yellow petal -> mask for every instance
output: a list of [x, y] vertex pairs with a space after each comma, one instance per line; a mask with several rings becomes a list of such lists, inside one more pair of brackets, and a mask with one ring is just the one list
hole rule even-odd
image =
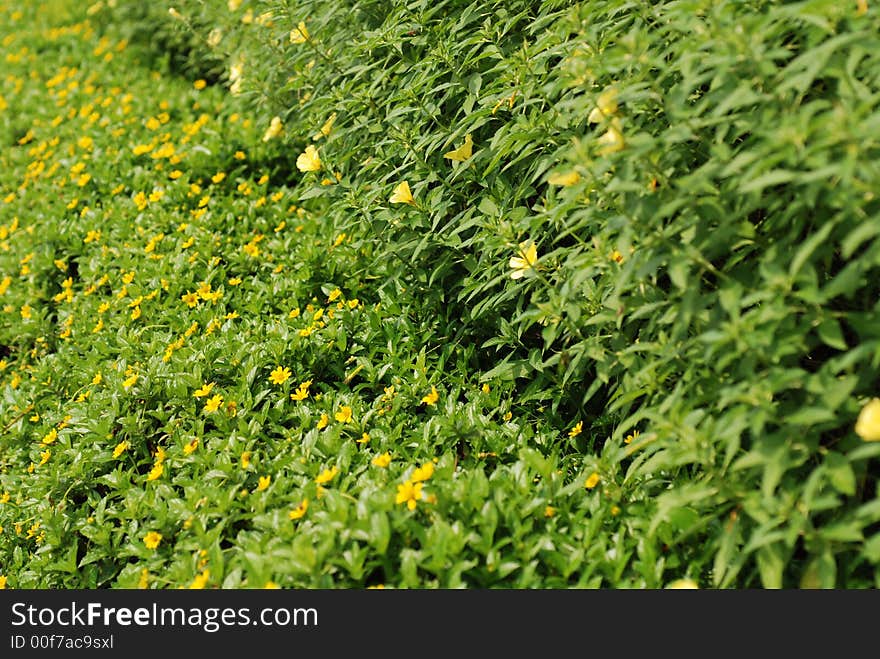
[[863, 407], [858, 417], [855, 427], [855, 431], [864, 441], [880, 441], [880, 398], [875, 397]]
[[389, 199], [390, 203], [406, 203], [411, 205], [415, 205], [414, 199], [407, 181], [403, 181], [395, 187], [392, 195]]
[[553, 174], [548, 177], [548, 183], [561, 186], [570, 186], [579, 182], [581, 177], [577, 172], [572, 171], [565, 173], [559, 173]]
[[304, 172], [320, 170], [322, 165], [317, 149], [313, 145], [308, 145], [303, 153], [298, 156], [296, 165], [299, 170]]
[[472, 150], [473, 142], [471, 134], [465, 136], [465, 141], [463, 145], [449, 152], [445, 153], [443, 157], [455, 161], [462, 161], [466, 160], [472, 156]]

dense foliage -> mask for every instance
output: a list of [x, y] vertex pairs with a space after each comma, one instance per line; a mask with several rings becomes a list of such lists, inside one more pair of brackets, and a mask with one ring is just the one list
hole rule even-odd
[[880, 143], [880, 17], [866, 2], [742, 0], [431, 1], [363, 0], [180, 2], [13, 3], [0, 0], [0, 27], [6, 73], [0, 82], [0, 333], [3, 398], [0, 404], [0, 573], [15, 587], [368, 587], [658, 588], [686, 578], [704, 588], [880, 586], [880, 506], [876, 476], [880, 437]]

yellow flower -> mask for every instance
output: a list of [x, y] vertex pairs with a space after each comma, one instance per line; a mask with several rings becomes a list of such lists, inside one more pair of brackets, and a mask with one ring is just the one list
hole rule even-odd
[[240, 465], [241, 469], [245, 470], [249, 468], [251, 461], [251, 451], [244, 451], [240, 457]]
[[300, 21], [297, 27], [291, 30], [289, 37], [290, 43], [299, 44], [304, 43], [310, 39], [310, 35], [306, 27], [304, 22]]
[[199, 302], [199, 297], [197, 293], [188, 292], [181, 296], [181, 300], [190, 308], [193, 308], [197, 306]]
[[280, 116], [274, 116], [271, 120], [269, 126], [263, 136], [262, 140], [266, 142], [280, 135], [283, 129], [283, 125]]
[[548, 504], [545, 508], [544, 512], [544, 516], [550, 518], [548, 517], [553, 517], [556, 513], [556, 509], [553, 507], [549, 505]]
[[259, 477], [258, 485], [255, 491], [262, 491], [266, 490], [269, 486], [271, 481], [271, 476], [268, 475]]
[[291, 520], [296, 520], [302, 518], [306, 514], [308, 507], [309, 502], [308, 499], [304, 499], [297, 507], [290, 511], [288, 515]]
[[147, 481], [152, 481], [158, 479], [163, 473], [164, 469], [164, 465], [160, 462], [157, 461], [149, 473], [147, 477]]
[[223, 402], [223, 398], [221, 394], [216, 394], [211, 398], [207, 400], [204, 407], [204, 411], [207, 413], [211, 413], [217, 410], [221, 406]]
[[606, 132], [598, 138], [597, 142], [600, 146], [597, 152], [601, 155], [608, 155], [620, 151], [624, 148], [625, 144], [620, 120], [615, 117], [612, 121]]
[[307, 398], [309, 394], [309, 387], [313, 381], [308, 380], [307, 381], [300, 383], [295, 392], [289, 395], [292, 400], [299, 401], [303, 400]]
[[534, 241], [528, 241], [518, 244], [518, 255], [510, 258], [509, 265], [513, 270], [510, 274], [511, 279], [517, 279], [521, 278], [532, 269], [534, 269], [538, 261], [537, 249]]
[[588, 116], [588, 123], [600, 123], [602, 120], [615, 114], [618, 110], [617, 91], [615, 88], [611, 87], [602, 92], [598, 97], [596, 106]]
[[859, 415], [855, 427], [855, 431], [864, 441], [880, 441], [880, 398], [875, 397], [864, 406]]
[[321, 472], [315, 479], [316, 484], [322, 484], [327, 483], [335, 477], [338, 473], [337, 467], [333, 466], [332, 468], [326, 469]]
[[92, 385], [97, 385], [101, 384], [102, 380], [102, 376], [101, 373], [96, 373], [93, 378], [91, 382]]
[[455, 149], [444, 154], [443, 157], [451, 160], [460, 162], [466, 160], [472, 156], [472, 150], [473, 142], [471, 134], [467, 134], [463, 145]]
[[665, 587], [668, 589], [699, 589], [698, 584], [693, 580], [689, 578], [681, 578], [683, 579], [678, 579], [671, 582]]
[[322, 413], [320, 418], [316, 425], [317, 429], [322, 429], [327, 426], [329, 422], [329, 418], [326, 413]]
[[291, 376], [291, 370], [287, 367], [283, 367], [279, 365], [270, 373], [269, 381], [273, 384], [280, 385], [287, 381]]
[[584, 422], [580, 421], [569, 431], [568, 436], [573, 438], [581, 434], [583, 427], [583, 423]]
[[42, 438], [41, 443], [44, 445], [49, 445], [53, 443], [57, 438], [58, 432], [54, 427]]
[[407, 181], [403, 181], [396, 186], [391, 197], [389, 199], [389, 203], [406, 203], [415, 206], [416, 204]]
[[600, 475], [596, 472], [592, 472], [588, 477], [585, 482], [584, 488], [589, 489], [593, 489], [598, 484], [600, 480]]
[[385, 452], [384, 454], [378, 455], [372, 459], [371, 464], [378, 467], [382, 468], [386, 468], [390, 464], [391, 460], [391, 456], [389, 452]]
[[199, 442], [199, 438], [194, 438], [184, 446], [183, 453], [184, 451], [184, 455], [189, 455], [193, 453], [197, 449]]
[[127, 378], [123, 381], [122, 386], [127, 389], [133, 386], [137, 381], [139, 377], [137, 374], [132, 374]]
[[625, 444], [629, 444], [633, 442], [640, 435], [640, 431], [636, 430], [631, 433], [625, 437], [624, 442]]
[[395, 503], [400, 504], [405, 503], [410, 511], [415, 509], [418, 501], [423, 498], [422, 487], [422, 482], [414, 483], [408, 480], [403, 483], [398, 485]]
[[865, 15], [868, 10], [868, 5], [867, 0], [857, 0], [857, 9], [856, 14], [859, 16]]
[[414, 469], [410, 477], [410, 481], [417, 482], [425, 481], [431, 478], [434, 472], [434, 463], [429, 461], [424, 463], [421, 467]]
[[194, 397], [204, 397], [208, 395], [216, 384], [214, 382], [210, 382], [205, 384], [194, 392]]
[[197, 79], [199, 80], [194, 81], [193, 85], [196, 90], [200, 90], [204, 89], [207, 85], [207, 84], [206, 80], [202, 79]]
[[0, 575], [0, 589], [6, 589], [7, 583], [7, 577], [4, 575]]
[[343, 423], [349, 423], [352, 419], [352, 409], [350, 406], [344, 405], [336, 412], [335, 417], [336, 421]]
[[154, 531], [149, 531], [144, 537], [144, 543], [147, 548], [152, 550], [157, 548], [161, 541], [163, 536], [159, 533]]
[[297, 168], [302, 172], [317, 171], [321, 169], [322, 165], [317, 149], [312, 145], [308, 145], [303, 153], [298, 156], [296, 163]]
[[44, 464], [48, 461], [51, 456], [51, 451], [50, 449], [46, 449], [46, 450], [40, 453], [41, 458], [40, 465]]
[[119, 458], [120, 456], [129, 446], [127, 441], [120, 441], [116, 446], [113, 451], [112, 456], [115, 459]]
[[315, 142], [323, 137], [327, 137], [329, 136], [337, 116], [338, 115], [334, 112], [321, 127], [319, 132], [315, 134], [312, 138]]
[[581, 177], [578, 173], [574, 171], [563, 173], [557, 173], [553, 174], [548, 177], [548, 183], [560, 186], [570, 186], [579, 182]]
[[204, 588], [208, 581], [210, 574], [209, 570], [206, 569], [200, 574], [196, 576], [191, 584], [190, 583], [189, 589], [204, 589]]
[[439, 395], [435, 387], [432, 384], [431, 391], [422, 398], [421, 402], [429, 406], [435, 405], [439, 398]]

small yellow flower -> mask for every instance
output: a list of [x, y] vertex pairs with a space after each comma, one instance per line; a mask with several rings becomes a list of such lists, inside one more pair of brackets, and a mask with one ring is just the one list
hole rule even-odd
[[199, 302], [199, 294], [191, 292], [188, 292], [181, 296], [181, 300], [190, 308], [193, 308], [197, 306]]
[[336, 421], [342, 423], [349, 423], [352, 419], [352, 409], [350, 406], [344, 405], [336, 412], [335, 417]]
[[268, 475], [259, 477], [258, 485], [255, 491], [262, 491], [266, 490], [269, 486], [271, 482], [271, 476]]
[[600, 475], [596, 472], [592, 472], [588, 477], [585, 482], [584, 488], [591, 489], [595, 488], [598, 484], [600, 480]]
[[422, 487], [422, 482], [414, 483], [408, 480], [397, 486], [397, 492], [395, 500], [395, 504], [406, 504], [409, 510], [415, 509], [418, 501], [423, 498]]
[[327, 426], [329, 422], [329, 418], [326, 413], [322, 413], [316, 425], [317, 429], [322, 429]]
[[309, 387], [313, 381], [308, 380], [299, 384], [299, 385], [294, 393], [290, 394], [290, 399], [297, 401], [305, 400], [309, 394]]
[[157, 479], [163, 474], [164, 470], [164, 465], [160, 462], [157, 461], [149, 473], [147, 477], [147, 481], [152, 481]]
[[191, 584], [190, 583], [189, 589], [203, 589], [209, 580], [210, 572], [206, 569], [200, 574], [196, 576]]
[[209, 383], [206, 383], [201, 387], [194, 392], [194, 397], [204, 397], [208, 395], [211, 391], [215, 385], [214, 381]]
[[583, 427], [583, 423], [584, 422], [580, 421], [569, 431], [568, 436], [573, 438], [581, 434]]
[[434, 463], [429, 461], [424, 463], [421, 467], [414, 469], [409, 480], [413, 482], [419, 482], [428, 480], [433, 476], [434, 470]]
[[325, 122], [320, 129], [312, 138], [315, 142], [323, 137], [327, 137], [329, 136], [337, 116], [337, 113], [334, 112]]
[[303, 153], [298, 156], [296, 163], [297, 168], [302, 172], [317, 171], [321, 169], [322, 165], [317, 149], [312, 145], [308, 145]]
[[393, 193], [389, 199], [389, 203], [406, 203], [415, 206], [416, 204], [409, 185], [407, 181], [403, 181], [394, 188]]
[[126, 389], [128, 389], [134, 385], [137, 381], [139, 377], [138, 374], [132, 374], [127, 378], [123, 381], [122, 386]]
[[193, 85], [196, 90], [200, 90], [204, 89], [207, 85], [207, 84], [206, 80], [202, 79], [197, 79], [199, 80], [194, 81]]
[[510, 274], [510, 277], [515, 280], [521, 278], [537, 266], [538, 258], [536, 244], [532, 241], [526, 241], [518, 244], [518, 255], [510, 258], [509, 265], [513, 270]]
[[240, 457], [240, 465], [241, 469], [245, 470], [249, 468], [251, 461], [251, 451], [244, 451]]
[[6, 589], [7, 583], [7, 577], [4, 575], [0, 575], [0, 589]]
[[327, 483], [333, 479], [338, 473], [338, 468], [334, 466], [332, 468], [324, 469], [315, 479], [316, 484], [322, 484]]
[[619, 119], [615, 117], [612, 121], [606, 132], [598, 138], [597, 142], [600, 146], [597, 152], [601, 155], [608, 155], [623, 150], [625, 146], [621, 123]]
[[372, 459], [371, 464], [378, 467], [382, 468], [386, 468], [390, 463], [392, 458], [390, 452], [385, 452], [384, 454], [378, 455]]
[[864, 406], [857, 419], [855, 426], [855, 431], [864, 441], [880, 441], [880, 398], [875, 397]]
[[638, 438], [640, 434], [640, 431], [636, 430], [633, 431], [633, 432], [629, 434], [625, 437], [624, 442], [626, 444], [631, 444], [634, 440]]
[[119, 458], [122, 454], [128, 447], [129, 445], [127, 441], [120, 441], [116, 446], [113, 451], [112, 456], [115, 459]]
[[194, 438], [184, 446], [183, 453], [184, 451], [184, 455], [189, 455], [193, 453], [197, 449], [199, 442], [199, 438]]
[[280, 135], [283, 129], [283, 124], [279, 116], [274, 116], [271, 120], [269, 126], [265, 132], [262, 139], [265, 142], [277, 137]]
[[545, 508], [544, 512], [544, 516], [549, 518], [554, 516], [556, 513], [556, 509], [553, 507], [549, 505], [548, 504]]
[[92, 385], [97, 385], [101, 384], [102, 380], [102, 376], [101, 373], [96, 373], [93, 378], [91, 382]]
[[608, 117], [610, 117], [617, 113], [618, 109], [617, 92], [616, 88], [610, 87], [599, 94], [595, 107], [588, 116], [588, 123], [599, 123]]
[[698, 584], [693, 580], [689, 578], [681, 578], [683, 579], [678, 579], [671, 582], [665, 587], [668, 589], [699, 589]]
[[279, 365], [270, 373], [269, 381], [273, 384], [280, 385], [287, 381], [291, 377], [292, 373], [288, 367], [283, 367]]
[[571, 172], [551, 174], [548, 178], [548, 183], [552, 185], [563, 186], [569, 186], [577, 184], [580, 180], [580, 175], [574, 171], [569, 171]]
[[472, 155], [473, 140], [471, 134], [467, 134], [465, 138], [464, 144], [457, 148], [444, 154], [443, 157], [450, 160], [460, 162], [469, 159]]
[[221, 406], [223, 402], [223, 398], [221, 394], [217, 394], [212, 397], [206, 401], [204, 408], [205, 413], [211, 413], [217, 410]]
[[58, 434], [57, 429], [53, 428], [42, 438], [41, 443], [44, 445], [49, 445], [56, 441]]
[[304, 499], [299, 505], [288, 513], [289, 518], [292, 520], [296, 520], [302, 518], [306, 514], [308, 507], [309, 502], [308, 499]]
[[421, 402], [429, 406], [434, 406], [439, 399], [439, 395], [435, 387], [432, 384], [431, 391], [422, 398]]
[[289, 37], [290, 43], [297, 44], [304, 43], [310, 39], [310, 35], [306, 27], [305, 23], [301, 21], [295, 29], [291, 30]]
[[147, 548], [152, 550], [157, 548], [161, 541], [163, 536], [159, 533], [154, 531], [149, 531], [144, 537], [144, 543]]

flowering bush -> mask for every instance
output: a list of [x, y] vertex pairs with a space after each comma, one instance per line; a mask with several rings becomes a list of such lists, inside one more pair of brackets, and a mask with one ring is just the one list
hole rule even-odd
[[664, 587], [873, 587], [880, 558], [877, 494], [880, 280], [876, 122], [880, 41], [877, 15], [863, 3], [701, 2], [396, 2], [102, 2], [57, 13], [0, 2], [9, 73], [0, 85], [0, 266], [3, 436], [0, 451], [0, 566], [14, 587]]

